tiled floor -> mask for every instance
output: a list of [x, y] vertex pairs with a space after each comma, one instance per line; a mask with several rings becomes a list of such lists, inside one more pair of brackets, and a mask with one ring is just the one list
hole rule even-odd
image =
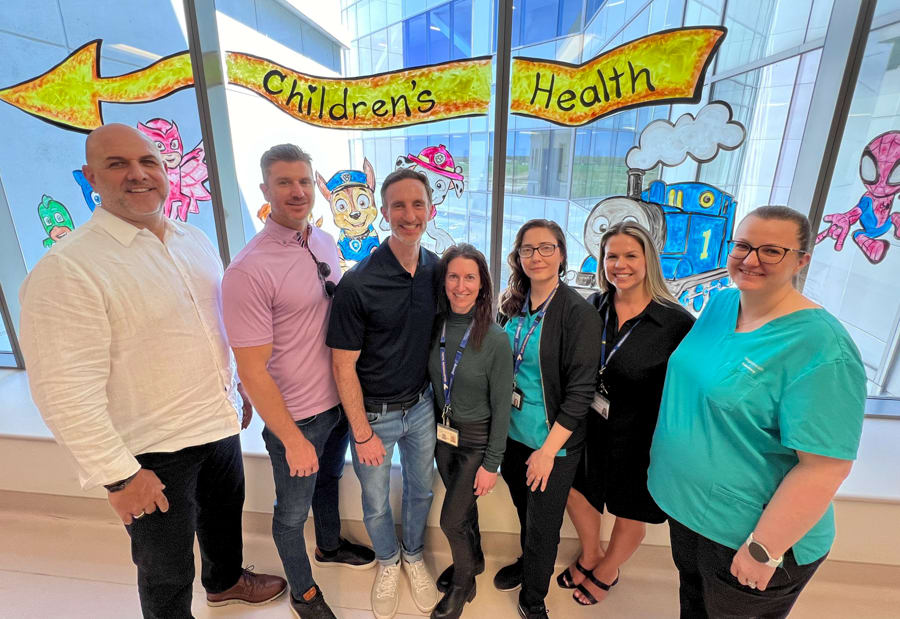
[[[22, 619], [56, 617], [102, 619], [120, 619], [139, 616], [134, 567], [130, 562], [128, 540], [123, 528], [111, 520], [63, 518], [11, 511], [0, 509], [0, 617]], [[622, 580], [600, 607], [580, 608], [571, 601], [567, 592], [553, 584], [547, 602], [553, 618], [608, 617], [664, 618], [677, 616], [676, 576], [665, 548], [643, 547], [622, 572]], [[800, 600], [792, 616], [802, 619], [858, 617], [876, 618], [900, 617], [900, 587], [896, 586], [898, 569], [833, 563], [826, 564]], [[375, 572], [312, 568], [338, 618], [357, 619], [371, 617], [368, 595]], [[478, 596], [466, 609], [464, 617], [515, 618], [515, 594], [499, 593], [491, 585], [491, 578], [501, 562], [489, 558], [486, 573], [478, 578]], [[199, 582], [195, 583], [194, 615], [199, 619], [239, 617], [291, 617], [286, 599], [258, 608], [235, 606], [213, 609], [205, 606]], [[245, 534], [245, 559], [260, 571], [282, 573], [275, 550], [268, 534]], [[404, 587], [398, 619], [420, 616]], [[427, 557], [435, 573], [449, 562], [445, 553]]]

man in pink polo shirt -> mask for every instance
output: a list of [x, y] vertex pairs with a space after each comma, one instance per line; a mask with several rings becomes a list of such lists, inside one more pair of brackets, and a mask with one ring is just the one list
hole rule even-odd
[[316, 538], [315, 563], [322, 567], [340, 565], [358, 569], [374, 567], [374, 551], [341, 538], [338, 504], [338, 482], [343, 470], [349, 438], [347, 422], [333, 378], [331, 351], [325, 344], [331, 302], [340, 273], [337, 247], [331, 236], [308, 223], [316, 195], [310, 156], [292, 144], [272, 146], [261, 158], [263, 182], [259, 187], [272, 209], [264, 227], [233, 260], [225, 272], [222, 286], [225, 325], [243, 386], [266, 425], [262, 434], [272, 462], [276, 494], [273, 521], [273, 536], [291, 589], [293, 610], [301, 619], [334, 617], [312, 575], [302, 532], [309, 510], [313, 508]]

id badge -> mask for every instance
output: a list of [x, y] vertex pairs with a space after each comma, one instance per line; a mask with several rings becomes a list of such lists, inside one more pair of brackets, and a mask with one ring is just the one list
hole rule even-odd
[[524, 395], [522, 391], [516, 387], [512, 390], [512, 399], [511, 403], [514, 408], [518, 410], [522, 410]]
[[608, 419], [610, 404], [609, 400], [599, 392], [595, 392], [591, 406], [592, 410], [600, 414], [604, 419]]
[[452, 446], [457, 447], [459, 443], [459, 431], [449, 426], [439, 422], [436, 427], [437, 433], [437, 439]]

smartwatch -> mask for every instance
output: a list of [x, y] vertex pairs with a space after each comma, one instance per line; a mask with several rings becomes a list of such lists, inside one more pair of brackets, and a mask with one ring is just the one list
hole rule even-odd
[[774, 568], [780, 567], [783, 561], [783, 557], [773, 558], [766, 547], [754, 539], [752, 532], [751, 532], [745, 543], [752, 558], [758, 562]]

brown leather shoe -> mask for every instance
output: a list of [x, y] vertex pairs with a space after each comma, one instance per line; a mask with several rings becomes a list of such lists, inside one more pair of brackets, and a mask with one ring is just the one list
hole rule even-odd
[[260, 605], [267, 603], [281, 596], [287, 590], [287, 584], [285, 579], [278, 576], [263, 574], [256, 574], [249, 569], [245, 569], [236, 584], [230, 588], [220, 593], [207, 593], [207, 605], [214, 607], [235, 604]]

